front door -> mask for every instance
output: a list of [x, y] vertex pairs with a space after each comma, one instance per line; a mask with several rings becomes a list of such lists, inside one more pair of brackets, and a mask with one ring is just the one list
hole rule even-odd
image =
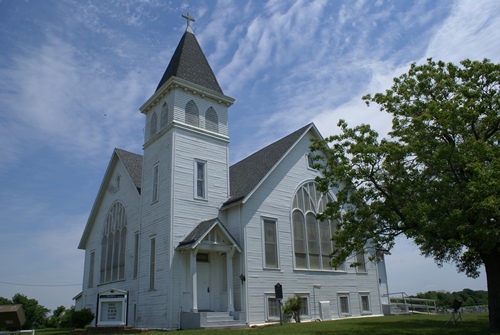
[[206, 262], [197, 262], [197, 286], [198, 306], [198, 310], [209, 310], [210, 308], [210, 267], [210, 263]]

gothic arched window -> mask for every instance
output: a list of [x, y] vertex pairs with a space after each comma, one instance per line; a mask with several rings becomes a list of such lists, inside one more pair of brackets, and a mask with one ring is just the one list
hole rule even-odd
[[206, 111], [205, 118], [205, 128], [210, 131], [217, 132], [219, 132], [218, 120], [218, 116], [217, 113], [213, 107], [211, 107]]
[[151, 117], [150, 124], [150, 138], [152, 138], [157, 132], [157, 115], [154, 111]]
[[324, 195], [316, 189], [316, 182], [308, 182], [301, 186], [296, 193], [293, 200], [292, 209], [292, 223], [294, 242], [294, 251], [295, 267], [303, 269], [326, 270], [332, 270], [330, 264], [330, 255], [333, 249], [333, 245], [331, 239], [337, 227], [336, 222], [328, 220], [320, 221], [316, 219], [316, 214], [323, 212], [326, 208], [327, 203], [333, 201], [332, 197], [328, 194]]
[[168, 122], [168, 106], [166, 102], [165, 102], [162, 107], [160, 125], [160, 129], [164, 129]]
[[100, 283], [105, 283], [125, 279], [125, 254], [126, 246], [127, 224], [127, 218], [124, 206], [117, 201], [110, 209], [106, 217], [101, 245], [101, 255], [100, 278]]
[[199, 112], [198, 108], [193, 100], [190, 100], [187, 104], [185, 110], [185, 121], [186, 123], [194, 126], [199, 127]]

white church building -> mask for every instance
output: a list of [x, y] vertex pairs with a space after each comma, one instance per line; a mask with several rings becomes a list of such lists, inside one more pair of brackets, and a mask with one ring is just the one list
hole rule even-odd
[[313, 123], [309, 124], [282, 138], [233, 165], [229, 165], [229, 135], [228, 110], [235, 100], [224, 94], [191, 29], [188, 25], [156, 90], [140, 109], [145, 116], [145, 135], [142, 155], [117, 149], [113, 152], [78, 247], [85, 251], [84, 274], [82, 292], [76, 298], [76, 308], [90, 308], [96, 316], [96, 326], [132, 326], [144, 328], [181, 329], [228, 325], [252, 325], [280, 321], [280, 307], [275, 295], [275, 284], [282, 285], [283, 301], [296, 294], [302, 297], [301, 319], [306, 320], [382, 315], [382, 306], [387, 303], [388, 286], [384, 260], [374, 264], [362, 255], [355, 255], [339, 268], [329, 266], [329, 256], [333, 248], [331, 237], [336, 227], [335, 222], [317, 220], [315, 214], [324, 210], [327, 202], [335, 197], [334, 190], [325, 195], [317, 191], [314, 179], [320, 173], [311, 167], [309, 146], [311, 137], [322, 137]]

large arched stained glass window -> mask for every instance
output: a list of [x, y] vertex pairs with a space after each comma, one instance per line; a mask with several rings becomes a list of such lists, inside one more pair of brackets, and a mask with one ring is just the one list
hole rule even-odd
[[333, 201], [333, 198], [329, 195], [324, 195], [316, 189], [316, 182], [308, 182], [300, 187], [294, 196], [292, 208], [292, 220], [294, 243], [294, 251], [295, 267], [302, 269], [325, 270], [333, 270], [329, 264], [333, 246], [331, 238], [337, 226], [336, 222], [328, 220], [320, 221], [316, 219], [316, 214], [323, 212], [328, 202]]
[[107, 215], [103, 233], [101, 248], [100, 282], [105, 283], [125, 279], [125, 258], [127, 227], [127, 218], [124, 206], [118, 202], [112, 206]]

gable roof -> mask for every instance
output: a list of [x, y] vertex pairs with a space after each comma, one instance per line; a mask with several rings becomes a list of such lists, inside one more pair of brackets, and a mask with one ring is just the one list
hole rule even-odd
[[143, 156], [126, 151], [121, 149], [115, 148], [105, 173], [95, 200], [81, 238], [78, 248], [81, 249], [85, 249], [86, 242], [92, 229], [94, 220], [98, 212], [101, 203], [106, 193], [106, 188], [109, 183], [114, 170], [118, 161], [121, 161], [124, 165], [138, 192], [139, 195], [141, 191], [142, 167], [142, 162]]
[[242, 200], [254, 190], [255, 188], [292, 147], [310, 128], [314, 128], [317, 135], [319, 135], [312, 122], [290, 134], [258, 151], [230, 167], [230, 198], [224, 203], [222, 208]]
[[[312, 130], [319, 137], [321, 136], [313, 123], [311, 123], [303, 127], [271, 144], [240, 161], [234, 164], [230, 168], [230, 198], [222, 205], [222, 209], [243, 200], [249, 195], [270, 172], [294, 145], [307, 131]], [[109, 164], [83, 234], [78, 249], [84, 249], [87, 237], [91, 229], [91, 222], [97, 211], [97, 205], [105, 193], [103, 189], [111, 174], [111, 167], [117, 158], [123, 163], [139, 193], [141, 192], [142, 168], [143, 156], [120, 149], [116, 148]], [[219, 225], [226, 233], [233, 243], [239, 248], [234, 240], [224, 226], [220, 223], [218, 219], [214, 219], [201, 222], [181, 243], [177, 248], [185, 249], [190, 247], [194, 244], [198, 244], [215, 225]]]
[[238, 251], [242, 251], [236, 241], [222, 223], [216, 218], [204, 221], [199, 224], [182, 240], [176, 248], [178, 250], [193, 249], [197, 247], [200, 242], [204, 239], [207, 234], [217, 226], [222, 230], [228, 240], [235, 246]]
[[186, 30], [177, 47], [163, 76], [156, 90], [157, 92], [166, 81], [173, 76], [186, 80], [189, 82], [194, 83], [222, 94], [224, 94], [195, 36], [190, 30]]
[[142, 174], [142, 170], [143, 156], [138, 154], [132, 153], [121, 149], [115, 148], [115, 152], [120, 159], [124, 165], [130, 176], [134, 184], [140, 193], [141, 189]]

